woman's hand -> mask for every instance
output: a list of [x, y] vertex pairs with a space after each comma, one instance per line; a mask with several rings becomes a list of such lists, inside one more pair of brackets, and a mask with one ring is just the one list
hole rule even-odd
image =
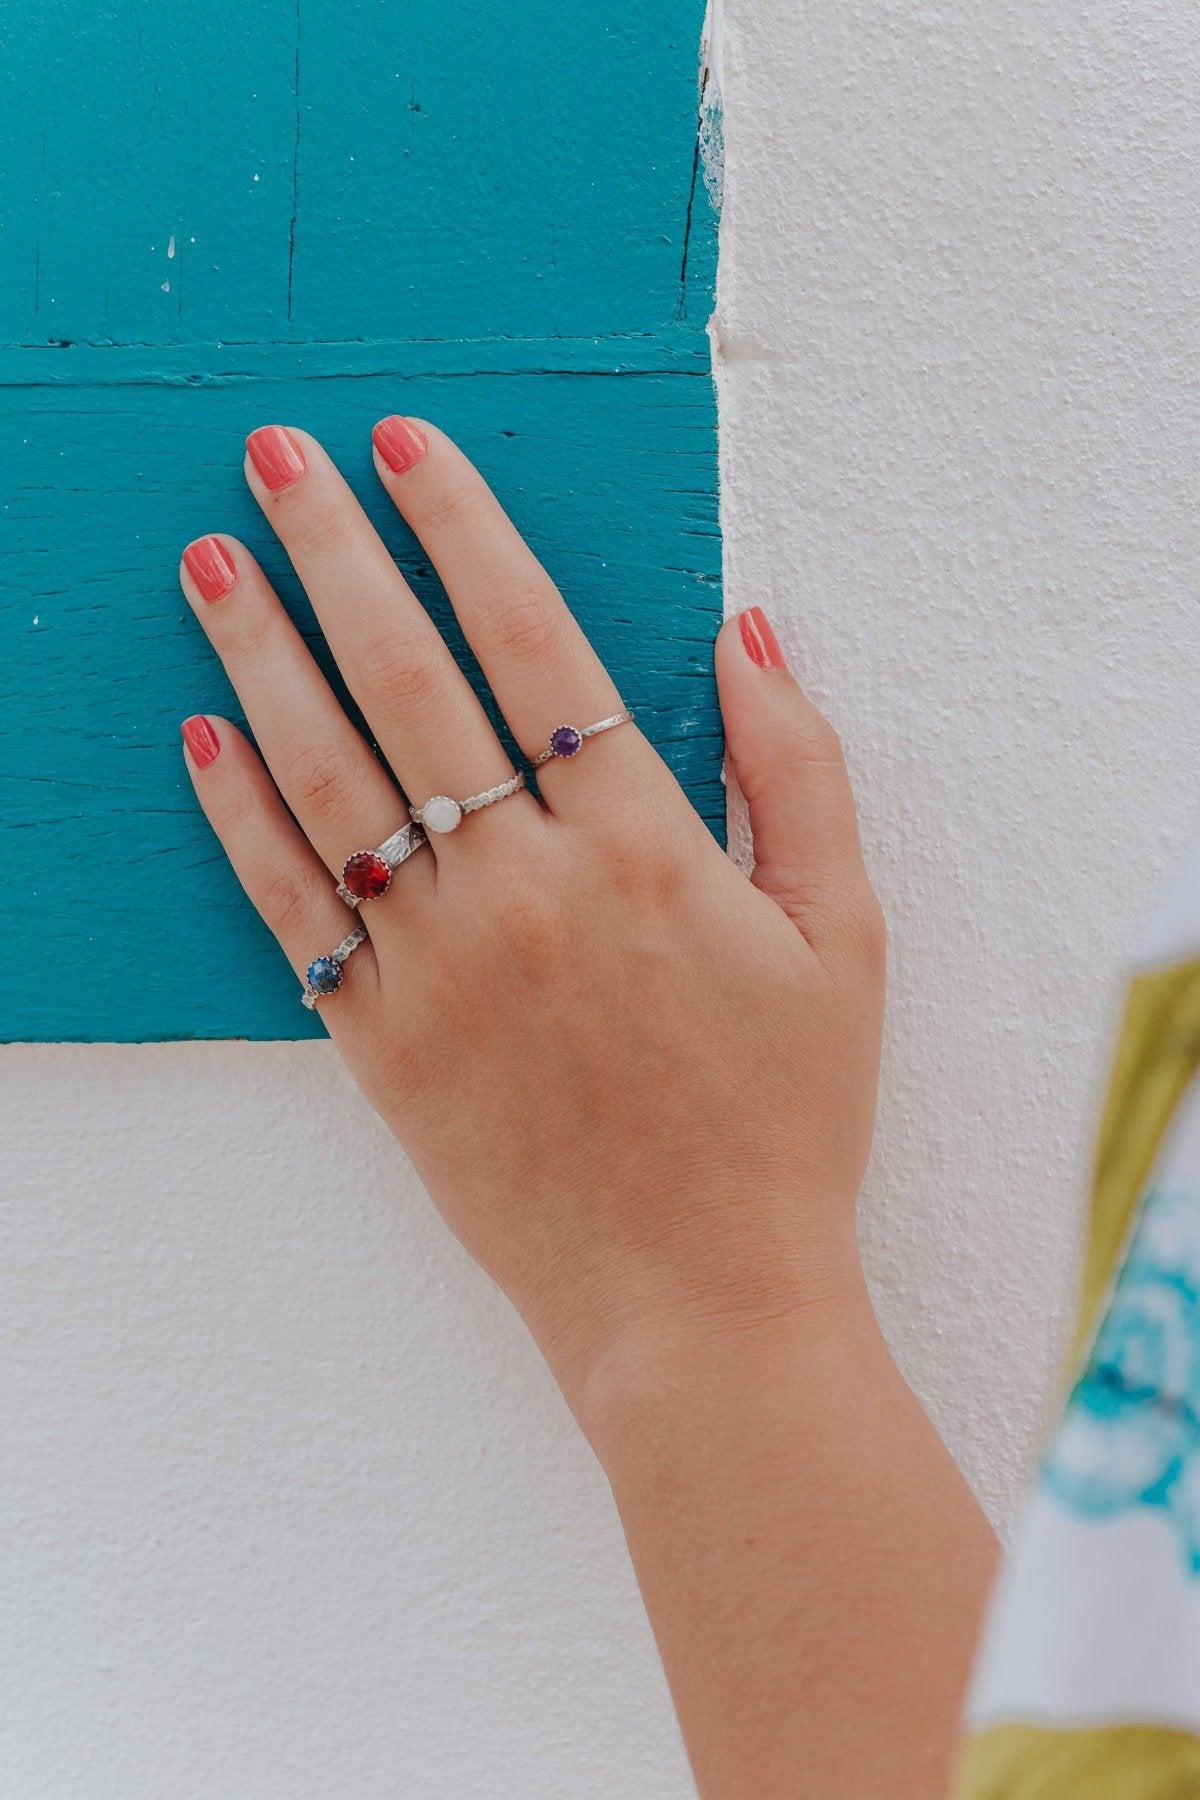
[[[712, 1800], [889, 1799], [942, 1793], [992, 1546], [988, 1528], [881, 1344], [858, 1270], [852, 1214], [872, 1135], [885, 947], [837, 738], [789, 676], [766, 619], [755, 609], [721, 631], [715, 661], [731, 762], [749, 805], [757, 865], [750, 881], [723, 855], [635, 723], [609, 729], [539, 769], [541, 803], [526, 789], [472, 814], [416, 852], [359, 914], [370, 931], [320, 1010], [350, 1069], [406, 1148], [451, 1227], [508, 1294], [535, 1334], [612, 1482], [702, 1792]], [[352, 920], [334, 888], [347, 856], [382, 844], [407, 817], [399, 785], [418, 807], [437, 794], [460, 800], [503, 783], [514, 771], [479, 702], [329, 458], [306, 434], [270, 425], [250, 436], [246, 478], [297, 569], [345, 678], [396, 778], [351, 726], [253, 558], [229, 537], [202, 538], [184, 552], [182, 583], [239, 693], [263, 760], [229, 723], [199, 715], [183, 726], [190, 770], [202, 803], [242, 882], [299, 974], [346, 935]], [[622, 698], [551, 583], [466, 458], [434, 427], [395, 417], [375, 427], [377, 472], [431, 559], [519, 746], [533, 758], [563, 722], [583, 728], [618, 713]]]
[[[589, 1385], [630, 1347], [703, 1328], [738, 1329], [846, 1289], [855, 1269], [853, 1206], [870, 1143], [882, 1005], [884, 928], [861, 858], [849, 785], [836, 736], [789, 676], [767, 621], [755, 611], [722, 631], [715, 658], [731, 759], [749, 804], [759, 866], [751, 883], [723, 854], [636, 723], [611, 730], [538, 770], [542, 804], [527, 790], [476, 813], [414, 855], [358, 914], [371, 934], [320, 1011], [353, 1074], [408, 1151], [445, 1218], [526, 1319], [585, 1421]], [[304, 432], [269, 425], [250, 436], [245, 477], [297, 570], [346, 680], [397, 779], [393, 780], [348, 720], [249, 551], [229, 537], [201, 539], [184, 553], [181, 582], [237, 690], [264, 761], [227, 721], [188, 721], [188, 763], [202, 804], [247, 891], [300, 975], [354, 923], [333, 889], [347, 855], [382, 843], [407, 816], [403, 798], [465, 797], [505, 781], [513, 766], [465, 678], [328, 455]], [[583, 727], [618, 712], [623, 700], [559, 595], [473, 467], [434, 426], [393, 418], [375, 428], [375, 467], [436, 569], [518, 744], [532, 758], [564, 720]]]

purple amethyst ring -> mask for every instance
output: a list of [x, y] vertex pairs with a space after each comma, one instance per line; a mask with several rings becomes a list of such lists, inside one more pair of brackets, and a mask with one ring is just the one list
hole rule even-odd
[[631, 721], [634, 715], [632, 711], [625, 710], [584, 728], [568, 725], [561, 725], [555, 728], [551, 734], [548, 746], [532, 760], [531, 767], [535, 769], [552, 759], [568, 759], [577, 755], [586, 739]]

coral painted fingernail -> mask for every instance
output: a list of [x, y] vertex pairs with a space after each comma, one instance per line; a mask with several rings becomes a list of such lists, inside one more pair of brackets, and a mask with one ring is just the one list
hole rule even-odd
[[403, 473], [421, 460], [428, 448], [427, 440], [412, 422], [402, 416], [394, 415], [381, 420], [373, 427], [372, 439], [388, 467], [394, 473]]
[[285, 429], [274, 424], [254, 430], [246, 440], [248, 452], [258, 472], [269, 489], [279, 491], [293, 484], [306, 470], [305, 460], [299, 448]]
[[217, 538], [208, 536], [196, 540], [187, 546], [183, 553], [183, 563], [205, 602], [214, 602], [229, 592], [237, 580], [237, 570], [230, 555]]
[[220, 750], [220, 742], [208, 718], [203, 715], [194, 715], [181, 724], [181, 732], [185, 745], [198, 769], [205, 769], [216, 759]]
[[761, 608], [753, 607], [743, 612], [738, 618], [743, 644], [747, 654], [761, 668], [771, 670], [783, 670], [788, 666], [771, 626]]

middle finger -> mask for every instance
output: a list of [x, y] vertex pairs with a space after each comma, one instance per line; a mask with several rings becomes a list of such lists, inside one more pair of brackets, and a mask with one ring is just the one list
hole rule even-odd
[[[249, 485], [293, 563], [345, 679], [410, 799], [419, 807], [436, 793], [460, 800], [501, 783], [513, 772], [511, 763], [474, 692], [338, 470], [314, 438], [296, 429], [267, 425], [247, 439], [246, 475]], [[504, 805], [535, 808], [532, 797], [521, 794]], [[448, 839], [432, 839], [439, 853]]]

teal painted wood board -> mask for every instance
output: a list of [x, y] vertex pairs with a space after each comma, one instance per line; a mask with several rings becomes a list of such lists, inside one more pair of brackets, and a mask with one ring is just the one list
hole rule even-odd
[[322, 655], [316, 622], [243, 484], [242, 440], [256, 424], [283, 420], [315, 432], [340, 462], [419, 592], [469, 662], [435, 578], [378, 488], [368, 451], [371, 423], [393, 410], [434, 418], [474, 457], [565, 592], [639, 717], [716, 833], [722, 831], [721, 740], [710, 662], [720, 611], [714, 402], [705, 329], [715, 272], [716, 228], [699, 170], [698, 0], [572, 7], [540, 0], [265, 0], [254, 8], [44, 0], [0, 18], [0, 927], [10, 958], [0, 993], [0, 1037], [9, 1040], [133, 1040], [207, 1037], [296, 1038], [319, 1032], [279, 951], [249, 907], [198, 809], [182, 766], [177, 725], [192, 710], [239, 713], [224, 677], [176, 585], [181, 546], [205, 530], [231, 530], [253, 547]]

